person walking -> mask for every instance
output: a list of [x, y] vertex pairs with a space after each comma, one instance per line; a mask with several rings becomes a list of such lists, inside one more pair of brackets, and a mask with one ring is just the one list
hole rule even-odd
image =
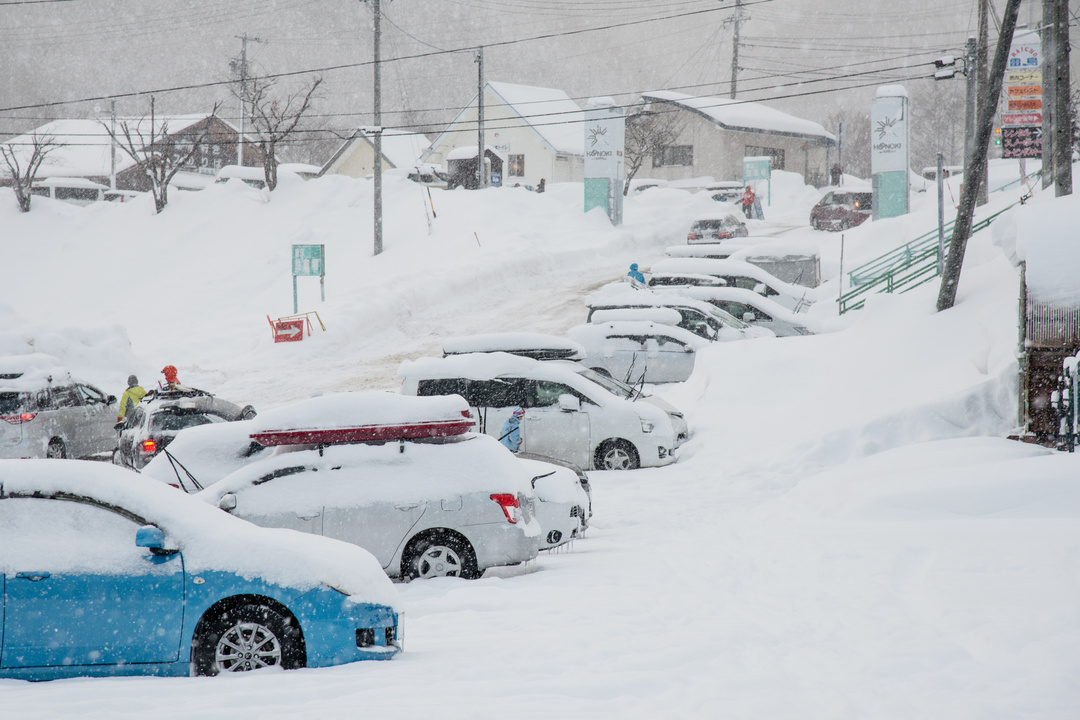
[[755, 194], [751, 186], [747, 185], [742, 197], [742, 206], [744, 214], [747, 219], [751, 219], [753, 212], [753, 208], [755, 200]]
[[134, 375], [129, 375], [128, 380], [128, 387], [123, 393], [120, 400], [117, 419], [117, 423], [122, 422], [127, 413], [134, 409], [148, 392], [139, 385], [138, 378]]
[[501, 430], [499, 441], [512, 452], [519, 452], [522, 442], [520, 427], [520, 422], [525, 413], [524, 409], [519, 406], [515, 407], [511, 415], [505, 422]]

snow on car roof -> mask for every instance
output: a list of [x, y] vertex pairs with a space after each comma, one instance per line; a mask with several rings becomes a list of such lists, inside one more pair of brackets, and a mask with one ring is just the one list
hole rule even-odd
[[60, 366], [56, 358], [42, 353], [0, 357], [0, 390], [11, 392], [32, 392], [40, 390], [54, 383], [72, 383], [71, 373], [64, 367]]
[[588, 348], [601, 349], [605, 341], [612, 336], [656, 337], [670, 338], [698, 350], [711, 345], [710, 341], [682, 328], [667, 324], [644, 320], [616, 320], [605, 322], [584, 324], [571, 328], [568, 333]]
[[[186, 572], [225, 571], [285, 586], [309, 588], [327, 584], [361, 601], [380, 603], [395, 607], [399, 604], [397, 592], [373, 556], [361, 548], [324, 537], [289, 530], [260, 528], [165, 485], [146, 481], [134, 473], [109, 464], [55, 460], [1, 460], [0, 465], [0, 497], [29, 496], [35, 493], [89, 499], [125, 510], [163, 529], [169, 541], [180, 543]], [[8, 565], [15, 556], [8, 546], [0, 549], [0, 571], [11, 572], [18, 569]]]
[[591, 308], [618, 308], [682, 306], [695, 308], [707, 314], [715, 313], [715, 308], [707, 303], [688, 297], [669, 292], [657, 292], [650, 289], [646, 290], [632, 288], [621, 282], [607, 285], [601, 288], [596, 292], [586, 297], [586, 305]]
[[731, 275], [748, 277], [767, 284], [775, 289], [784, 291], [796, 298], [803, 296], [807, 289], [802, 287], [798, 287], [785, 282], [756, 266], [740, 260], [726, 259], [694, 258], [667, 258], [659, 261], [652, 266], [652, 271], [672, 273], [685, 272], [703, 273], [713, 275]]
[[480, 352], [505, 352], [516, 354], [528, 352], [530, 357], [540, 353], [549, 353], [553, 356], [569, 359], [576, 359], [584, 355], [584, 351], [578, 344], [564, 338], [540, 333], [522, 332], [509, 332], [471, 335], [444, 340], [443, 345], [444, 355], [455, 355]]
[[621, 307], [605, 310], [598, 310], [591, 314], [590, 324], [604, 324], [612, 322], [635, 321], [644, 321], [666, 325], [674, 325], [682, 322], [682, 314], [677, 310], [669, 307], [655, 306], [648, 307]]
[[433, 421], [460, 421], [470, 411], [467, 402], [457, 396], [414, 397], [388, 391], [348, 392], [310, 398], [266, 411], [252, 421], [252, 434], [289, 430], [326, 430], [381, 425], [400, 425]]

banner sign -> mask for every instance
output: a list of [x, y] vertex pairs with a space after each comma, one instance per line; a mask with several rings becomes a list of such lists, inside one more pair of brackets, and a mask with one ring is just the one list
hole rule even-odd
[[1035, 112], [1029, 113], [1004, 113], [1002, 116], [1002, 125], [1007, 126], [1026, 125], [1041, 126], [1042, 121], [1042, 117], [1041, 113]]
[[908, 98], [900, 95], [878, 96], [871, 103], [871, 151], [872, 173], [902, 171], [907, 172], [909, 163], [909, 135]]
[[1042, 79], [1042, 73], [1038, 71], [1030, 71], [1028, 72], [1009, 72], [1006, 76], [1006, 82], [1009, 84], [1016, 84], [1020, 85], [1029, 84], [1037, 84], [1041, 85]]
[[1004, 158], [1040, 158], [1042, 154], [1041, 143], [1041, 127], [1003, 127], [1002, 132], [1002, 146]]
[[585, 201], [584, 208], [586, 212], [596, 207], [603, 207], [613, 225], [621, 225], [623, 210], [623, 188], [625, 176], [625, 114], [623, 108], [616, 106], [612, 98], [591, 98], [585, 111], [585, 150], [584, 169]]
[[1007, 107], [1007, 111], [1023, 111], [1042, 110], [1042, 99], [1029, 99], [1012, 99], [1008, 100]]
[[1009, 84], [1006, 88], [1008, 96], [1013, 97], [1041, 97], [1042, 93], [1042, 89], [1041, 85], [1013, 85]]

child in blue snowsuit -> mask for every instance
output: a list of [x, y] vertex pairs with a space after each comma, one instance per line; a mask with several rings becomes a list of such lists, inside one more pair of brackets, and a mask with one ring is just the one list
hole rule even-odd
[[644, 275], [639, 271], [637, 263], [631, 263], [627, 276], [632, 280], [635, 280], [639, 282], [643, 285], [646, 283]]
[[520, 430], [520, 420], [525, 413], [522, 407], [516, 407], [511, 416], [507, 419], [502, 428], [500, 434], [500, 442], [506, 447], [513, 452], [519, 452], [522, 441]]

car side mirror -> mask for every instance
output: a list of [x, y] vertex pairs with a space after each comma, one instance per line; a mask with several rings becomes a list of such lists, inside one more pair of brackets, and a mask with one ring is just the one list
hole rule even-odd
[[135, 543], [137, 547], [153, 549], [164, 549], [165, 545], [165, 536], [163, 530], [151, 525], [146, 525], [139, 528], [136, 534]]
[[742, 320], [746, 322], [752, 322], [756, 320], [756, 315], [752, 312], [748, 311], [743, 313]]
[[115, 395], [109, 395], [106, 401], [108, 405], [112, 405], [116, 403], [117, 399]]
[[580, 399], [574, 395], [566, 394], [561, 394], [558, 399], [559, 409], [564, 412], [579, 412], [581, 408]]
[[235, 495], [231, 493], [227, 493], [221, 497], [218, 503], [219, 508], [227, 512], [231, 512], [236, 508], [237, 504]]

